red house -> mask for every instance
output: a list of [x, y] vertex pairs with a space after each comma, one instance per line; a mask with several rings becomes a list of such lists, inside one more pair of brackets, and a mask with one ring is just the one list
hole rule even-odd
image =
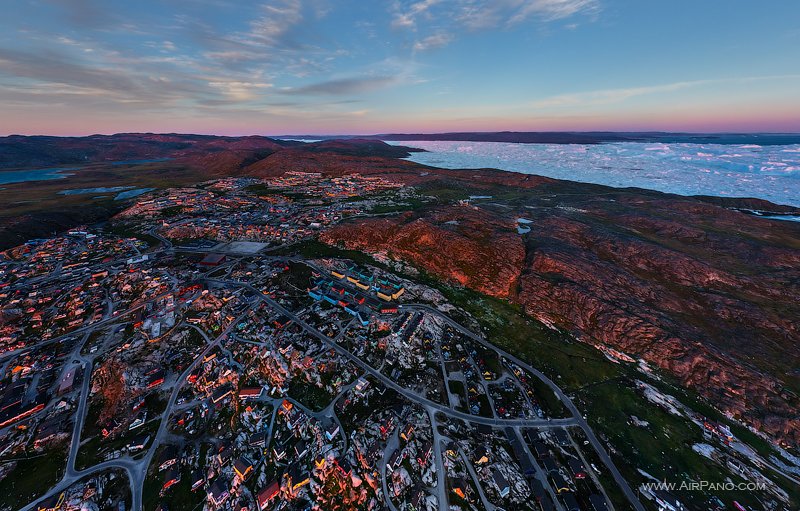
[[280, 492], [280, 484], [277, 482], [273, 482], [265, 488], [258, 492], [257, 497], [258, 506], [261, 511], [265, 511], [270, 502], [278, 496]]

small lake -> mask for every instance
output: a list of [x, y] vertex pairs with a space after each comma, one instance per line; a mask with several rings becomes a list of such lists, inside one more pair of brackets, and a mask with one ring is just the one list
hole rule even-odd
[[5, 184], [44, 180], [63, 179], [69, 177], [71, 174], [64, 172], [80, 170], [80, 167], [72, 167], [68, 168], [53, 168], [26, 170], [16, 170], [0, 171], [0, 184]]
[[95, 193], [115, 193], [127, 190], [134, 188], [131, 186], [120, 186], [116, 187], [98, 187], [94, 188], [72, 189], [68, 189], [57, 192], [62, 195], [75, 195]]
[[119, 193], [115, 196], [114, 200], [122, 200], [131, 198], [136, 197], [145, 193], [155, 190], [155, 188], [137, 188], [139, 189], [134, 189], [126, 191]]
[[[93, 163], [89, 166], [34, 169], [18, 170], [0, 170], [0, 185], [6, 184], [45, 180], [62, 179], [66, 178], [72, 175], [69, 171], [75, 171], [82, 170], [86, 168], [93, 168], [97, 165], [134, 165], [163, 162], [171, 159], [169, 158], [157, 158], [153, 159], [130, 160], [110, 162], [99, 162]], [[75, 192], [71, 193], [66, 193], [67, 195], [75, 193], [89, 193], [87, 192]]]
[[759, 217], [764, 218], [778, 220], [797, 222], [800, 222], [800, 216], [786, 215], [765, 215]]
[[[99, 187], [93, 188], [71, 189], [61, 190], [63, 191], [57, 192], [62, 195], [77, 195], [86, 194], [109, 193], [116, 193], [114, 200], [122, 200], [132, 198], [154, 190], [154, 188], [135, 188], [132, 186], [118, 186], [116, 187]], [[102, 198], [105, 196], [93, 197], [96, 198]]]

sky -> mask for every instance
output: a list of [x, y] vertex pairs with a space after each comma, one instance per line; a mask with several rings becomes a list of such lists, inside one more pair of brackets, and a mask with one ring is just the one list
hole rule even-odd
[[16, 0], [5, 7], [0, 22], [0, 134], [80, 135], [123, 132], [172, 132], [235, 135], [412, 133], [455, 131], [629, 131], [800, 132], [800, 3], [796, 0], [670, 0], [262, 0]]

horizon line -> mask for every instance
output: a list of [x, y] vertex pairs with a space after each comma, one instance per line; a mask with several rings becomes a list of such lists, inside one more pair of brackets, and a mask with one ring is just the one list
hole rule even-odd
[[330, 137], [368, 137], [422, 135], [489, 134], [653, 134], [686, 135], [783, 135], [800, 136], [800, 131], [673, 131], [651, 130], [589, 130], [585, 131], [577, 130], [533, 130], [529, 131], [519, 130], [496, 130], [494, 131], [433, 131], [365, 133], [320, 133], [276, 134], [254, 133], [235, 135], [229, 135], [205, 132], [149, 131], [123, 131], [110, 133], [106, 132], [99, 132], [82, 135], [78, 134], [72, 135], [37, 133], [30, 134], [14, 133], [0, 134], [0, 138], [21, 137], [87, 138], [97, 136], [140, 135], [150, 135], [211, 136], [233, 138], [260, 137], [275, 138], [292, 138], [315, 137], [321, 138]]

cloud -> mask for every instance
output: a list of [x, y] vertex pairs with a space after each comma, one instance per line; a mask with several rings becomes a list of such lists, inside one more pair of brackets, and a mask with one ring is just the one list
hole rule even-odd
[[334, 57], [341, 56], [341, 49], [318, 43], [324, 37], [319, 25], [329, 12], [327, 0], [270, 0], [259, 4], [250, 20], [242, 27], [217, 26], [213, 17], [205, 16], [200, 19], [183, 14], [178, 17], [178, 30], [192, 42], [207, 66], [230, 71], [238, 74], [270, 72], [288, 74], [299, 77], [326, 70], [325, 63]]
[[46, 50], [37, 52], [31, 51], [15, 50], [0, 48], [0, 70], [11, 76], [20, 77], [44, 82], [107, 90], [130, 91], [136, 89], [136, 83], [127, 77], [106, 69], [99, 69], [77, 62], [68, 54], [52, 50]]
[[495, 28], [516, 25], [527, 21], [536, 20], [543, 22], [551, 22], [572, 17], [576, 15], [596, 15], [600, 8], [599, 0], [463, 0], [458, 11], [457, 19], [467, 28], [475, 30]]
[[444, 32], [439, 32], [441, 33], [434, 34], [416, 42], [413, 46], [414, 51], [425, 51], [443, 47], [450, 43], [454, 39], [451, 34]]
[[43, 104], [54, 104], [83, 96], [83, 103], [93, 103], [108, 111], [115, 105], [139, 104], [144, 108], [154, 110], [166, 110], [220, 93], [210, 88], [205, 80], [176, 68], [172, 62], [164, 63], [147, 58], [124, 56], [106, 51], [89, 54], [48, 49], [38, 50], [15, 50], [0, 48], [0, 75], [4, 76], [3, 91], [0, 100], [8, 98], [11, 90], [16, 90], [15, 100]]
[[262, 14], [252, 22], [250, 31], [245, 38], [245, 42], [255, 42], [270, 46], [280, 46], [286, 43], [284, 39], [293, 27], [303, 21], [302, 0], [279, 0], [262, 4], [260, 9]]
[[216, 81], [214, 82], [209, 82], [209, 86], [222, 91], [224, 95], [235, 101], [247, 101], [257, 98], [259, 92], [272, 87], [272, 83], [260, 83], [236, 81]]
[[[322, 101], [315, 101], [312, 96], [344, 96], [372, 91], [393, 83], [393, 70], [349, 70], [352, 76], [333, 80], [320, 80], [320, 76], [329, 76], [337, 60], [347, 56], [346, 49], [333, 45], [326, 47], [312, 45], [311, 41], [320, 37], [319, 23], [328, 13], [328, 0], [264, 0], [248, 15], [243, 14], [234, 23], [215, 16], [212, 8], [228, 9], [222, 0], [209, 0], [202, 9], [179, 9], [170, 16], [149, 23], [147, 10], [138, 10], [125, 21], [148, 29], [142, 32], [126, 31], [123, 37], [108, 30], [65, 30], [64, 34], [35, 30], [26, 31], [23, 43], [11, 46], [0, 42], [0, 105], [80, 105], [99, 112], [130, 112], [134, 104], [143, 111], [182, 115], [194, 111], [225, 113], [250, 108], [254, 111], [275, 108], [302, 110], [302, 106], [316, 103], [315, 110], [320, 111]], [[95, 0], [49, 0], [63, 9], [69, 9], [77, 16], [84, 13], [97, 22], [108, 19]], [[318, 77], [306, 86], [294, 85], [298, 77]], [[286, 94], [296, 94], [299, 101], [283, 104], [275, 99], [285, 98]], [[337, 101], [323, 101], [336, 109]], [[278, 89], [273, 83], [292, 85]], [[93, 45], [92, 53], [86, 53], [88, 45]]]
[[49, 3], [62, 9], [66, 14], [66, 20], [73, 26], [83, 29], [98, 29], [107, 30], [118, 21], [114, 15], [96, 0], [49, 0]]
[[586, 107], [619, 103], [636, 97], [657, 94], [669, 93], [691, 88], [700, 87], [714, 84], [737, 83], [741, 84], [760, 81], [785, 80], [798, 79], [800, 75], [791, 75], [777, 75], [698, 80], [676, 82], [649, 86], [609, 89], [557, 95], [534, 102], [531, 106], [538, 109], [551, 109], [565, 107]]
[[432, 7], [441, 2], [441, 0], [420, 0], [407, 5], [397, 2], [393, 5], [394, 15], [391, 24], [393, 28], [414, 28], [417, 23], [417, 19], [428, 14]]
[[[596, 17], [600, 10], [600, 0], [422, 0], [411, 2], [395, 2], [390, 9], [392, 15], [391, 26], [395, 29], [402, 29], [425, 35], [417, 38], [412, 47], [414, 51], [438, 48], [445, 46], [454, 40], [453, 34], [472, 31], [500, 29], [513, 27], [528, 22], [548, 23], [580, 16]], [[578, 25], [572, 22], [569, 26], [573, 29]]]
[[708, 79], [707, 80], [688, 81], [652, 86], [628, 88], [609, 89], [577, 93], [556, 95], [533, 103], [533, 107], [542, 109], [572, 106], [591, 106], [615, 103], [621, 102], [634, 97], [645, 95], [672, 92], [709, 83]]
[[398, 83], [399, 79], [394, 76], [379, 76], [375, 77], [353, 77], [326, 81], [300, 87], [283, 89], [282, 92], [286, 94], [309, 95], [340, 95], [359, 94], [371, 92]]
[[539, 18], [545, 21], [554, 21], [570, 17], [579, 14], [595, 14], [600, 7], [597, 0], [533, 0], [521, 2], [515, 13], [510, 17], [509, 22], [511, 24], [523, 22], [531, 18]]

